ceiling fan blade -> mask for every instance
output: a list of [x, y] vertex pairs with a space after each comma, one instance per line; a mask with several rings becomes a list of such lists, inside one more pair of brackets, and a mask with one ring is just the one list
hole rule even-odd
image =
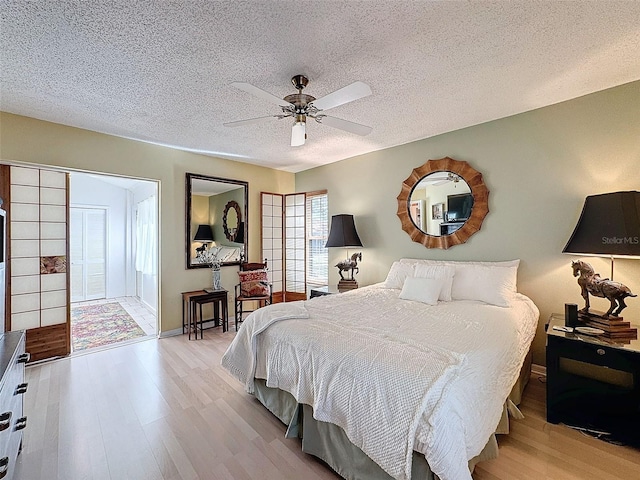
[[312, 102], [312, 105], [316, 107], [319, 110], [327, 110], [338, 106], [367, 96], [372, 94], [371, 88], [363, 82], [357, 81], [323, 97]]
[[372, 132], [372, 127], [367, 126], [348, 121], [338, 118], [325, 115], [316, 117], [316, 121], [322, 124], [326, 125], [352, 133], [363, 136], [365, 136]]
[[257, 97], [274, 104], [281, 106], [290, 106], [291, 104], [283, 99], [280, 98], [255, 86], [245, 82], [234, 82], [230, 85], [251, 94]]
[[260, 123], [268, 119], [275, 118], [282, 118], [278, 115], [269, 115], [271, 116], [266, 116], [249, 119], [223, 123], [224, 127], [235, 127], [247, 125], [251, 124]]
[[297, 122], [292, 126], [291, 137], [291, 146], [301, 146], [305, 144], [306, 136], [306, 122]]

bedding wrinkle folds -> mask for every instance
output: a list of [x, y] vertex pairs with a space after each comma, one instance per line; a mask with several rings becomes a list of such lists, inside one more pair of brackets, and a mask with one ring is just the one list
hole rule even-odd
[[252, 392], [253, 377], [265, 379], [267, 386], [289, 392], [301, 403], [312, 406], [315, 419], [341, 426], [349, 439], [395, 479], [410, 480], [413, 450], [424, 453], [431, 468], [441, 480], [471, 480], [467, 462], [480, 452], [495, 429], [510, 390], [517, 377], [537, 325], [537, 309], [528, 307], [526, 297], [516, 299], [512, 308], [500, 308], [470, 300], [438, 303], [433, 305], [398, 299], [399, 291], [376, 285], [340, 294], [285, 304], [277, 310], [260, 309], [248, 316], [222, 360], [223, 365]]

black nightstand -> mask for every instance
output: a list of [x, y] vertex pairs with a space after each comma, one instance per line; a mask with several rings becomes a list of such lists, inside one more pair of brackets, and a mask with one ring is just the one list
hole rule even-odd
[[551, 423], [562, 423], [574, 427], [608, 433], [612, 439], [636, 446], [640, 446], [640, 341], [636, 339], [621, 341], [554, 330], [552, 326], [564, 326], [564, 315], [554, 313], [549, 320], [547, 327], [546, 367], [547, 371], [547, 421]]
[[338, 286], [324, 286], [320, 287], [315, 287], [310, 290], [310, 298], [314, 298], [316, 297], [335, 294], [340, 293], [337, 287]]

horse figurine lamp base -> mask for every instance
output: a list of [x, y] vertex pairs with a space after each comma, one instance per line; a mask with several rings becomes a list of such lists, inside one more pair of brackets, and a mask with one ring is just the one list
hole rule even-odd
[[622, 311], [626, 307], [625, 298], [630, 297], [636, 297], [627, 286], [618, 282], [615, 282], [607, 278], [603, 279], [596, 273], [590, 264], [581, 260], [571, 262], [574, 277], [578, 277], [578, 283], [581, 288], [581, 295], [585, 301], [585, 307], [580, 311], [588, 315], [590, 306], [589, 298], [589, 294], [597, 297], [606, 298], [610, 303], [610, 307], [603, 317], [608, 319], [610, 315], [617, 318]]
[[[362, 253], [354, 253], [350, 258], [342, 261], [335, 265], [338, 269], [339, 273], [341, 279], [338, 284], [338, 289], [340, 292], [348, 290], [356, 289], [358, 288], [358, 284], [354, 277], [355, 273], [359, 273], [358, 260], [362, 261]], [[342, 272], [350, 272], [350, 278], [345, 278]]]

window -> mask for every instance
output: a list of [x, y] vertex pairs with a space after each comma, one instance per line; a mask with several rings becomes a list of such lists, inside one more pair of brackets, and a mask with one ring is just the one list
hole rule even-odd
[[328, 251], [325, 247], [328, 236], [328, 228], [329, 224], [328, 213], [328, 197], [326, 191], [308, 193], [306, 198], [307, 254], [307, 283], [314, 285], [324, 285], [328, 284]]

